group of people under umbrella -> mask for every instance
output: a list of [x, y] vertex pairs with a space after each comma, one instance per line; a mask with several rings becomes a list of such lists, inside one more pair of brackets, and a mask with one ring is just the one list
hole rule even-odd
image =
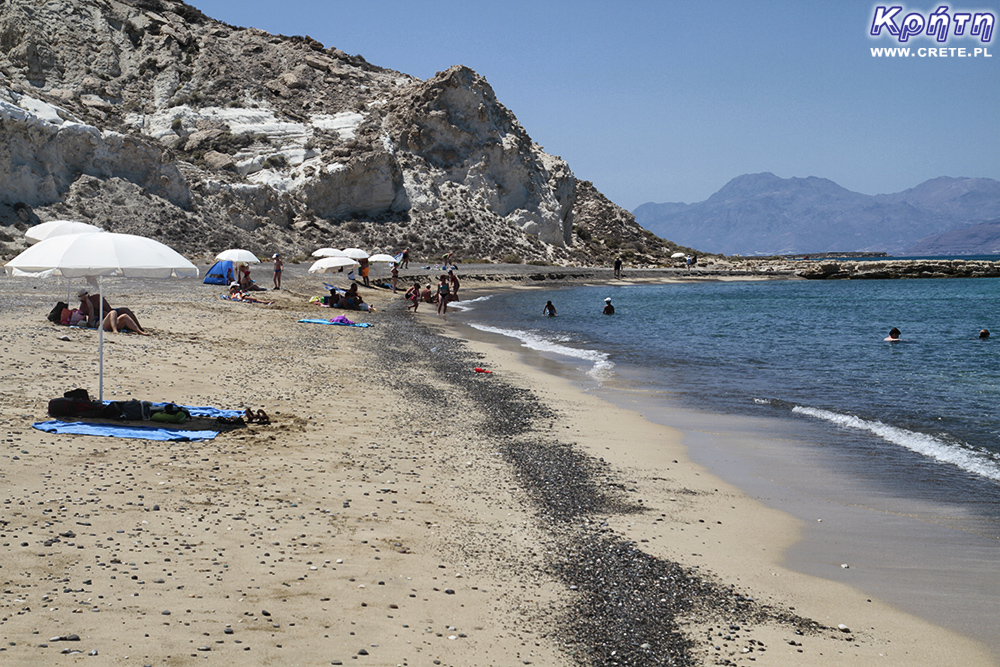
[[103, 401], [103, 335], [105, 330], [116, 331], [124, 329], [145, 333], [133, 312], [125, 308], [113, 309], [104, 297], [102, 279], [106, 276], [120, 276], [128, 278], [180, 278], [197, 277], [200, 273], [196, 266], [171, 248], [155, 240], [140, 236], [107, 232], [86, 223], [59, 220], [35, 226], [26, 233], [26, 238], [34, 244], [5, 265], [5, 271], [12, 276], [37, 279], [52, 276], [61, 276], [68, 279], [85, 278], [89, 285], [97, 286], [95, 295], [90, 288], [79, 291], [80, 311], [85, 311], [87, 320], [99, 325], [99, 397]]

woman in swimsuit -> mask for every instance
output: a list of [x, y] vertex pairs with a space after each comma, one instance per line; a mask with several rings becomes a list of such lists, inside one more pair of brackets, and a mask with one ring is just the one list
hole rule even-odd
[[437, 289], [438, 295], [438, 300], [437, 309], [439, 315], [447, 312], [447, 303], [450, 297], [450, 289], [448, 276], [444, 274], [440, 276], [440, 282]]

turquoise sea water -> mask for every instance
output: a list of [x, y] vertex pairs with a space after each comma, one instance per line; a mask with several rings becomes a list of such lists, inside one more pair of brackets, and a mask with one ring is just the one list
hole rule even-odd
[[[879, 485], [924, 499], [974, 498], [976, 510], [995, 518], [1000, 502], [1000, 279], [957, 280], [708, 282], [685, 284], [570, 288], [509, 292], [459, 304], [464, 310], [456, 317], [480, 330], [508, 337], [554, 362], [578, 370], [584, 380], [606, 386], [637, 386], [684, 406], [735, 415], [774, 416], [824, 434], [814, 446], [835, 449], [837, 459]], [[617, 312], [613, 317], [600, 315], [606, 297], [611, 297]], [[883, 342], [892, 326], [902, 329], [902, 342]], [[542, 308], [551, 298], [559, 316], [543, 317]], [[983, 327], [995, 332], [995, 339], [980, 341], [977, 334]]]

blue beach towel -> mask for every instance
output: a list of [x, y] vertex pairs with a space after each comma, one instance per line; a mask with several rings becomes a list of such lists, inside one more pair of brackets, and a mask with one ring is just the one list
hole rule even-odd
[[302, 319], [297, 321], [300, 323], [308, 323], [329, 325], [350, 326], [350, 327], [367, 328], [373, 326], [371, 323], [355, 323], [337, 322], [325, 319]]
[[219, 431], [203, 430], [183, 430], [157, 427], [81, 422], [63, 422], [56, 419], [44, 422], [38, 422], [31, 425], [35, 428], [49, 433], [91, 435], [163, 441], [193, 441], [213, 439], [218, 435]]

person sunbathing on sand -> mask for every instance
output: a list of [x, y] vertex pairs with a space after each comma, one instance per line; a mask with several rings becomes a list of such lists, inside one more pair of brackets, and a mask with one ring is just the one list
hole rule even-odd
[[89, 294], [88, 289], [82, 289], [77, 293], [81, 303], [80, 312], [86, 316], [86, 326], [93, 328], [97, 328], [97, 322], [101, 311], [106, 315], [113, 310], [117, 310], [118, 314], [128, 316], [141, 331], [141, 325], [137, 316], [130, 308], [120, 306], [112, 309], [107, 299], [103, 299], [95, 294]]
[[268, 305], [273, 305], [273, 302], [259, 300], [244, 293], [241, 289], [240, 284], [235, 282], [230, 285], [229, 299], [233, 301], [238, 301], [252, 303], [258, 303]]
[[113, 308], [105, 317], [103, 321], [104, 330], [119, 333], [122, 331], [132, 331], [141, 335], [150, 335], [141, 329], [132, 317]]

